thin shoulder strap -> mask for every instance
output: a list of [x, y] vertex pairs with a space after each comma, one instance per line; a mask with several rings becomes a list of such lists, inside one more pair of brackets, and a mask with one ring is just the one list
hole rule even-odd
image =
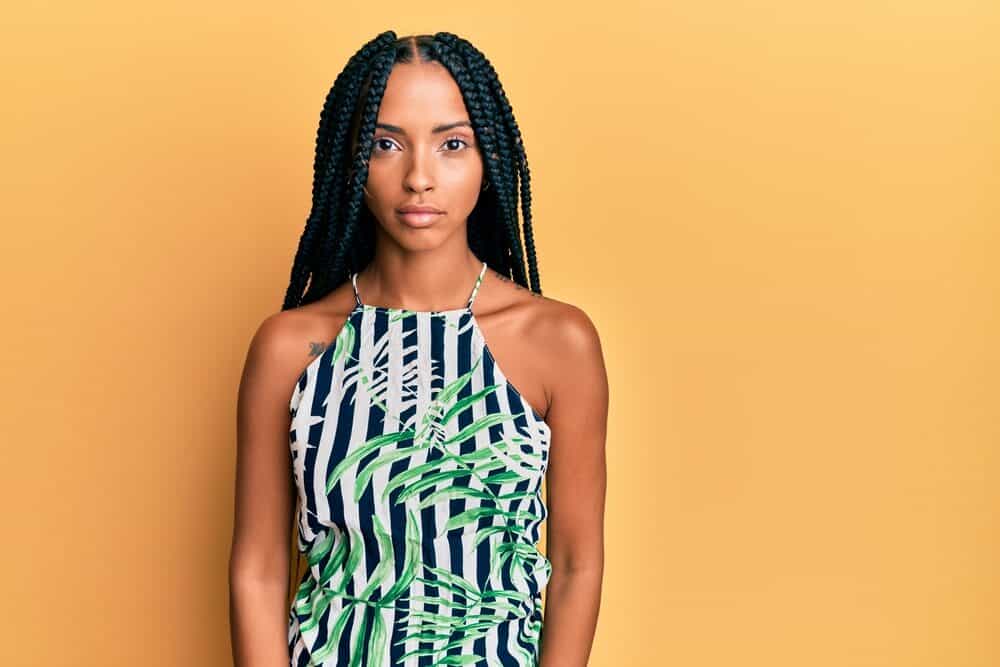
[[476, 296], [481, 284], [484, 275], [486, 270], [487, 266], [486, 262], [483, 262], [482, 267], [476, 281], [465, 309], [471, 309]]
[[363, 304], [359, 295], [356, 283], [357, 272], [351, 274], [351, 279], [355, 296], [356, 302], [358, 306], [362, 306]]

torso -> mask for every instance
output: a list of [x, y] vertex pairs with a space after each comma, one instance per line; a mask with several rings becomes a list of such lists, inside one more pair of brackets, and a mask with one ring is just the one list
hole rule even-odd
[[[363, 663], [417, 665], [417, 654], [452, 661], [468, 655], [486, 656], [492, 664], [526, 667], [537, 664], [541, 625], [541, 594], [551, 574], [551, 562], [535, 547], [547, 512], [541, 494], [552, 432], [537, 406], [547, 405], [540, 387], [534, 403], [506, 374], [482, 325], [475, 297], [484, 284], [485, 264], [466, 307], [443, 311], [416, 311], [363, 304], [354, 289], [351, 310], [335, 309], [335, 339], [300, 373], [290, 400], [290, 452], [299, 508], [298, 546], [310, 565], [298, 585], [289, 617], [289, 648], [295, 665]], [[493, 331], [502, 330], [509, 344], [514, 336], [529, 337], [523, 304], [494, 304]], [[371, 639], [352, 629], [369, 628]], [[525, 344], [507, 345], [508, 355]]]

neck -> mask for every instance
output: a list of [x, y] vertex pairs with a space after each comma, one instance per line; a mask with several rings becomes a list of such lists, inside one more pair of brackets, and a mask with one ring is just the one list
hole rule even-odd
[[402, 308], [425, 311], [458, 309], [466, 306], [482, 267], [482, 262], [466, 247], [464, 252], [453, 258], [444, 258], [438, 253], [414, 253], [403, 256], [387, 257], [377, 254], [371, 263], [358, 273], [356, 280], [361, 301], [367, 305]]

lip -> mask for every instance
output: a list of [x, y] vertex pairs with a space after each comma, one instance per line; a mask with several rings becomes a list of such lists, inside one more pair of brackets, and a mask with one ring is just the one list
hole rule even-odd
[[435, 207], [428, 205], [406, 205], [397, 209], [398, 212], [403, 214], [410, 213], [441, 213], [442, 211]]
[[404, 223], [411, 227], [426, 227], [434, 223], [438, 217], [443, 214], [441, 212], [421, 211], [414, 211], [398, 210], [397, 215]]

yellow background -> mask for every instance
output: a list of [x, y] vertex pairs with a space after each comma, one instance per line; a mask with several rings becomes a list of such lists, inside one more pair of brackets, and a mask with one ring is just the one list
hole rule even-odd
[[998, 664], [998, 380], [1000, 8], [974, 0], [813, 2], [630, 1], [605, 6], [532, 2], [511, 4], [178, 2], [20, 3], [7, 9], [2, 30], [3, 344], [3, 584], [0, 665], [230, 665], [226, 575], [232, 524], [236, 390], [248, 340], [261, 320], [279, 309], [309, 204], [316, 124], [326, 92], [351, 53], [378, 32], [455, 31], [476, 43], [497, 67], [524, 134], [533, 181], [535, 223], [544, 292], [585, 309], [601, 332], [611, 385], [604, 601], [590, 664], [698, 667], [974, 667]]

